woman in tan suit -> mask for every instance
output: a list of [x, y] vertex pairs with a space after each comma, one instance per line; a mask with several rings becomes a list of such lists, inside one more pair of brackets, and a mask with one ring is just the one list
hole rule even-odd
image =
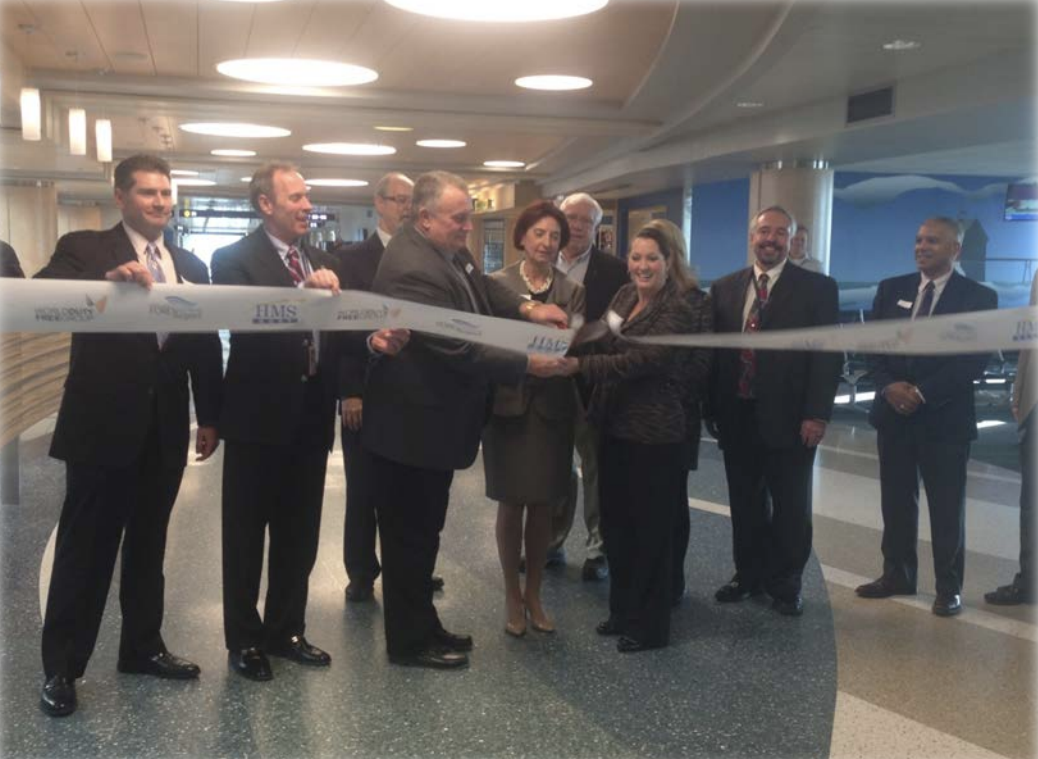
[[[540, 589], [550, 535], [552, 504], [568, 494], [574, 437], [575, 393], [571, 379], [560, 377], [546, 379], [527, 377], [519, 386], [497, 386], [492, 418], [482, 437], [487, 497], [498, 501], [496, 536], [504, 579], [507, 616], [505, 632], [517, 638], [525, 635], [527, 614], [533, 630], [550, 634], [556, 628], [541, 604]], [[538, 201], [525, 208], [517, 220], [513, 236], [514, 245], [525, 253], [521, 261], [491, 275], [521, 295], [540, 302], [558, 305], [571, 316], [584, 313], [584, 288], [553, 268], [559, 251], [568, 242], [569, 230], [564, 214], [549, 201]], [[526, 586], [521, 588], [519, 566], [525, 535]]]

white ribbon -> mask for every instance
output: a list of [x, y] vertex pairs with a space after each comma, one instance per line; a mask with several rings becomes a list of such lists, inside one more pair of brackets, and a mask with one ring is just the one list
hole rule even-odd
[[[574, 338], [574, 329], [560, 330], [511, 319], [501, 319], [409, 302], [366, 292], [346, 291], [335, 297], [325, 290], [270, 287], [155, 285], [150, 292], [135, 284], [94, 281], [0, 279], [0, 323], [4, 331], [45, 332], [207, 332], [222, 329], [241, 331], [327, 331], [401, 328], [528, 353], [564, 355]], [[1038, 347], [1038, 307], [935, 316], [918, 320], [890, 320], [851, 325], [743, 333], [673, 335], [633, 338], [641, 342], [660, 345], [872, 353], [933, 354], [981, 353]]]

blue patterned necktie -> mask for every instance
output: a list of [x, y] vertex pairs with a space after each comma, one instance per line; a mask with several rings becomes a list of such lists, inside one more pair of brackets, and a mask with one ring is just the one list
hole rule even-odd
[[[163, 284], [167, 281], [164, 271], [161, 264], [161, 254], [157, 247], [150, 242], [146, 247], [146, 265], [155, 282]], [[165, 332], [156, 332], [158, 343], [160, 350], [164, 345], [170, 333]]]

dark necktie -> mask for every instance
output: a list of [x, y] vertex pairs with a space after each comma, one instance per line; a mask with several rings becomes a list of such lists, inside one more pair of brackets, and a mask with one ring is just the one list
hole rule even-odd
[[[745, 348], [740, 351], [740, 374], [737, 391], [738, 398], [749, 399], [755, 397], [753, 386], [756, 372], [756, 359], [755, 352], [751, 349]], [[755, 284], [756, 296], [751, 306], [744, 328], [745, 333], [754, 333], [760, 330], [761, 318], [761, 312], [768, 300], [768, 274], [762, 273]]]
[[304, 270], [298, 250], [294, 246], [289, 248], [286, 257], [287, 267], [294, 282], [297, 285], [303, 282], [305, 278]]
[[930, 317], [933, 306], [935, 293], [935, 286], [933, 281], [928, 281], [923, 291], [923, 297], [919, 308], [916, 313], [915, 318]]
[[[146, 247], [146, 266], [156, 283], [166, 283], [166, 279], [164, 271], [161, 264], [161, 254], [157, 247], [153, 243], [148, 243]], [[156, 335], [160, 350], [164, 345], [170, 333], [162, 332], [157, 332]]]

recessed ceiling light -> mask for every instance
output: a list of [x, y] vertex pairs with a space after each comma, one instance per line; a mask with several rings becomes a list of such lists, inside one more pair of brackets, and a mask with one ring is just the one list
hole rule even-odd
[[393, 146], [365, 143], [316, 143], [303, 146], [303, 150], [310, 152], [339, 155], [370, 156], [392, 155], [397, 151]]
[[607, 5], [608, 0], [493, 0], [489, 2], [482, 0], [386, 0], [392, 5], [403, 10], [428, 16], [455, 20], [505, 22], [520, 22], [559, 19], [588, 14], [599, 10]]
[[225, 2], [250, 3], [261, 3], [278, 2], [282, 0], [222, 0]]
[[429, 148], [460, 148], [465, 147], [467, 143], [461, 140], [449, 139], [423, 139], [416, 142], [417, 146]]
[[334, 87], [357, 85], [372, 82], [378, 78], [378, 73], [369, 68], [340, 62], [298, 58], [250, 58], [224, 61], [215, 66], [220, 73], [233, 78], [264, 84], [285, 86]]
[[246, 123], [220, 122], [201, 122], [180, 125], [180, 129], [191, 133], [224, 137], [251, 138], [272, 138], [289, 136], [292, 131], [279, 127]]
[[764, 103], [760, 101], [740, 101], [736, 103], [736, 107], [744, 109], [752, 109], [764, 107]]
[[251, 157], [256, 155], [256, 151], [241, 149], [214, 149], [210, 153], [215, 156], [228, 157]]
[[922, 47], [922, 45], [919, 41], [896, 39], [882, 45], [883, 49], [893, 51], [905, 51], [918, 49]]
[[560, 91], [584, 89], [591, 87], [593, 83], [591, 79], [577, 76], [561, 75], [537, 75], [521, 77], [515, 80], [516, 85], [523, 88], [553, 91]]
[[170, 173], [174, 176], [198, 176], [199, 172], [194, 170], [173, 169]]
[[188, 178], [186, 179], [177, 179], [174, 183], [181, 187], [197, 187], [214, 186], [217, 182], [209, 180], [194, 178]]
[[525, 166], [525, 163], [521, 161], [509, 160], [489, 160], [484, 162], [484, 166], [492, 168], [521, 168]]
[[336, 178], [329, 178], [325, 179], [311, 179], [307, 180], [308, 185], [317, 187], [363, 187], [368, 185], [369, 183], [363, 180]]
[[413, 127], [399, 126], [375, 126], [375, 130], [390, 132], [408, 132], [413, 131]]
[[247, 176], [245, 177], [241, 177], [240, 181], [243, 182], [249, 182], [253, 181], [251, 176]]

